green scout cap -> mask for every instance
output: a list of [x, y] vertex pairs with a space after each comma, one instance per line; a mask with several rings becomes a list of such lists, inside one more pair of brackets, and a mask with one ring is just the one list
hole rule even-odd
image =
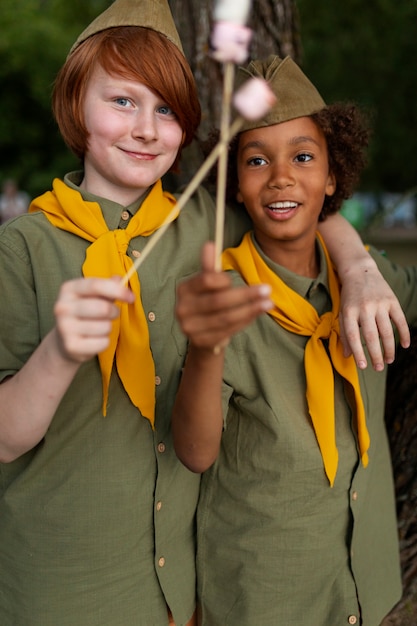
[[106, 29], [122, 26], [138, 26], [148, 28], [157, 31], [165, 36], [183, 52], [182, 45], [167, 0], [115, 0], [110, 7], [98, 16], [81, 34], [73, 45], [71, 49], [70, 53], [84, 41], [91, 36]]
[[253, 60], [246, 67], [238, 69], [236, 82], [238, 86], [242, 85], [246, 80], [252, 77], [262, 78], [267, 81], [277, 99], [275, 104], [262, 119], [245, 121], [242, 131], [274, 125], [300, 117], [308, 116], [321, 110], [327, 106], [317, 90], [295, 62], [288, 56], [282, 59], [275, 55], [271, 55], [264, 60]]

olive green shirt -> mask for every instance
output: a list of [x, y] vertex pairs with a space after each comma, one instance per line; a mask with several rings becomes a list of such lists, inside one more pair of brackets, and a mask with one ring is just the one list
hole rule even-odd
[[[97, 358], [82, 365], [63, 399], [42, 442], [12, 463], [0, 465], [0, 626], [166, 626], [168, 603], [177, 626], [185, 625], [195, 608], [195, 513], [200, 477], [186, 470], [175, 456], [171, 437], [170, 417], [187, 343], [174, 319], [176, 282], [199, 269], [201, 245], [214, 234], [214, 206], [209, 194], [200, 188], [139, 269], [143, 305], [148, 321], [151, 345], [156, 368], [156, 426], [155, 431], [131, 403], [115, 370], [111, 378], [107, 416], [102, 415], [102, 382]], [[88, 241], [54, 227], [41, 212], [18, 217], [0, 229], [0, 380], [18, 371], [54, 324], [53, 307], [63, 281], [81, 276]], [[126, 207], [83, 193], [84, 200], [99, 201], [109, 229], [125, 228], [140, 203]], [[238, 242], [243, 231], [242, 222], [229, 215], [226, 240]], [[150, 238], [140, 236], [131, 240], [127, 254], [134, 260]], [[64, 181], [75, 189], [80, 176], [73, 174]]]
[[[289, 332], [265, 313], [245, 330], [234, 337], [227, 350], [224, 379], [224, 404], [225, 424], [219, 456], [214, 465], [203, 475], [198, 517], [198, 587], [204, 626], [345, 626], [349, 624], [377, 626], [401, 596], [401, 587], [394, 493], [389, 450], [384, 421], [386, 373], [376, 373], [370, 366], [359, 374], [371, 443], [368, 468], [364, 468], [359, 460], [351, 391], [335, 371], [335, 413], [339, 465], [333, 489], [329, 485], [307, 408], [304, 351], [307, 338]], [[314, 306], [320, 314], [331, 309], [325, 262], [321, 251], [321, 272], [316, 279], [300, 277], [273, 263], [261, 254], [271, 268], [294, 290]], [[398, 296], [410, 323], [417, 320], [417, 268], [405, 269], [396, 267], [373, 251], [381, 271]], [[243, 280], [233, 271], [235, 281], [240, 284]], [[328, 392], [323, 384], [322, 395]]]

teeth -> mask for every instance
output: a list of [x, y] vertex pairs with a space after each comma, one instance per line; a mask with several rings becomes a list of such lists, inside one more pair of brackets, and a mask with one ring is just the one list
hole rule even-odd
[[297, 204], [296, 202], [286, 201], [284, 202], [278, 202], [267, 205], [272, 209], [285, 209], [296, 208]]

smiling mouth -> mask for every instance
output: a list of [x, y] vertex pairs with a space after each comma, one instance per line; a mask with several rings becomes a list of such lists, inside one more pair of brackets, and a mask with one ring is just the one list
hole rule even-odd
[[122, 151], [133, 158], [140, 160], [153, 160], [158, 156], [155, 154], [138, 152], [125, 149], [125, 150]]
[[298, 203], [297, 202], [289, 201], [283, 201], [281, 202], [275, 202], [267, 205], [267, 208], [272, 211], [277, 212], [284, 212], [298, 207]]

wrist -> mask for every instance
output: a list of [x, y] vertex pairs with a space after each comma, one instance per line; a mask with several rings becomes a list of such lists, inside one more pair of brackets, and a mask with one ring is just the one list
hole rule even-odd
[[364, 274], [373, 272], [378, 271], [378, 267], [374, 259], [367, 253], [359, 258], [355, 258], [354, 261], [350, 260], [350, 262], [345, 265], [341, 264], [337, 269], [338, 274], [342, 281], [346, 277], [350, 277], [356, 275], [361, 276]]
[[220, 342], [215, 345], [205, 346], [198, 345], [191, 343], [189, 345], [187, 357], [187, 361], [191, 361], [194, 365], [208, 363], [217, 363], [219, 360], [222, 364], [226, 346], [230, 341], [226, 340]]

